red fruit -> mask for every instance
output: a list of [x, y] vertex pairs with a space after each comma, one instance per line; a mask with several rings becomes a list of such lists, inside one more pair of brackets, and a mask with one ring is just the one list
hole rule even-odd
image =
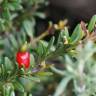
[[30, 53], [28, 52], [17, 52], [16, 56], [16, 60], [18, 64], [18, 65], [20, 69], [23, 65], [26, 69], [30, 67]]

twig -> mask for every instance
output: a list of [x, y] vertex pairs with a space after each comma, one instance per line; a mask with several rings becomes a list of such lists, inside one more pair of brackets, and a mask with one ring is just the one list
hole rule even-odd
[[48, 33], [50, 32], [46, 31], [39, 36], [33, 40], [31, 40], [31, 44], [37, 43], [37, 42], [50, 34]]

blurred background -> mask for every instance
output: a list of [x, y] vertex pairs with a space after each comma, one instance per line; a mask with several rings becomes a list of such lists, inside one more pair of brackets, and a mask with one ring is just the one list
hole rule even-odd
[[[95, 14], [96, 14], [96, 7], [95, 3], [96, 5], [96, 0], [48, 0], [49, 5], [45, 8], [43, 10], [45, 11], [47, 18], [43, 20], [38, 19], [40, 20], [38, 21], [42, 21], [38, 23], [39, 26], [43, 26], [41, 28], [45, 29], [46, 27], [46, 21], [47, 23], [50, 19], [51, 20], [55, 23], [57, 23], [59, 20], [68, 19], [68, 25], [71, 26], [70, 30], [72, 30], [75, 26], [75, 25], [81, 21], [82, 20], [86, 22], [87, 21]], [[41, 29], [37, 30], [40, 31], [40, 30]]]

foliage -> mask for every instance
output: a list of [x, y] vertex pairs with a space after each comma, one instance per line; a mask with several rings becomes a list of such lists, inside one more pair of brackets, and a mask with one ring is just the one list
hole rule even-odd
[[[96, 83], [96, 76], [95, 71], [96, 67], [95, 63], [96, 47], [95, 43], [96, 37], [96, 30], [95, 26], [96, 22], [96, 15], [93, 16], [88, 25], [82, 21], [80, 24], [78, 24], [70, 36], [69, 33], [68, 28], [66, 25], [66, 20], [62, 21], [62, 20], [57, 24], [52, 24], [54, 23], [50, 22], [47, 30], [43, 33], [40, 36], [36, 37], [34, 32], [35, 32], [36, 21], [35, 19], [36, 17], [43, 18], [43, 20], [46, 16], [44, 13], [39, 10], [42, 6], [47, 6], [45, 5], [49, 3], [48, 2], [43, 0], [1, 0], [0, 3], [0, 57], [0, 96], [31, 96], [43, 90], [44, 90], [44, 86], [43, 86], [45, 83], [49, 85], [49, 82], [55, 82], [58, 84], [54, 93], [53, 91], [53, 96], [95, 96], [96, 94], [96, 87], [94, 86]], [[25, 69], [24, 66], [22, 68], [18, 68], [18, 65], [16, 61], [16, 54], [27, 40], [28, 44], [28, 49], [30, 53], [31, 61], [30, 60], [31, 65], [29, 69]], [[51, 37], [50, 41], [45, 41], [43, 38], [49, 35], [50, 35]], [[61, 76], [61, 81], [59, 82], [58, 78], [54, 77], [57, 76]], [[55, 60], [59, 61], [61, 63], [57, 65], [55, 64]], [[59, 36], [55, 38], [55, 34], [59, 34]], [[68, 95], [69, 91], [72, 93]], [[73, 84], [69, 87], [70, 83]], [[59, 69], [58, 66], [62, 66]], [[55, 86], [54, 84], [51, 86]], [[40, 83], [42, 82], [43, 84]]]

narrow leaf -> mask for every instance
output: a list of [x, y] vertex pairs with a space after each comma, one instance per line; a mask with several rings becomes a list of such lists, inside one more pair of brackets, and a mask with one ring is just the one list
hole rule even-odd
[[21, 92], [24, 92], [24, 88], [22, 84], [18, 81], [17, 81], [13, 82], [13, 83], [15, 90], [17, 90]]
[[56, 38], [52, 37], [47, 47], [46, 54], [49, 50], [50, 52], [50, 50], [53, 46], [53, 44], [55, 39]]
[[22, 76], [25, 78], [35, 82], [40, 82], [40, 79], [38, 77], [28, 76]]
[[69, 34], [68, 29], [66, 26], [64, 29], [64, 34], [67, 38], [68, 39], [69, 38]]
[[27, 20], [26, 19], [23, 23], [23, 27], [28, 36], [33, 37], [32, 26], [32, 22], [31, 22]]
[[62, 92], [63, 94], [64, 92], [65, 91], [67, 86], [69, 82], [72, 78], [73, 77], [65, 77], [67, 78], [63, 78], [60, 83], [56, 89], [56, 90], [53, 96], [61, 96]]
[[88, 27], [89, 32], [93, 32], [91, 31], [93, 30], [96, 23], [96, 15], [94, 15], [90, 21]]
[[12, 45], [16, 50], [18, 47], [18, 45], [16, 40], [14, 36], [12, 35], [11, 34], [9, 38], [10, 40]]
[[51, 72], [45, 72], [41, 71], [36, 74], [39, 76], [49, 76], [54, 74]]
[[78, 24], [74, 30], [71, 36], [71, 42], [72, 44], [76, 43], [83, 38], [84, 34], [83, 30], [82, 29], [80, 24]]

